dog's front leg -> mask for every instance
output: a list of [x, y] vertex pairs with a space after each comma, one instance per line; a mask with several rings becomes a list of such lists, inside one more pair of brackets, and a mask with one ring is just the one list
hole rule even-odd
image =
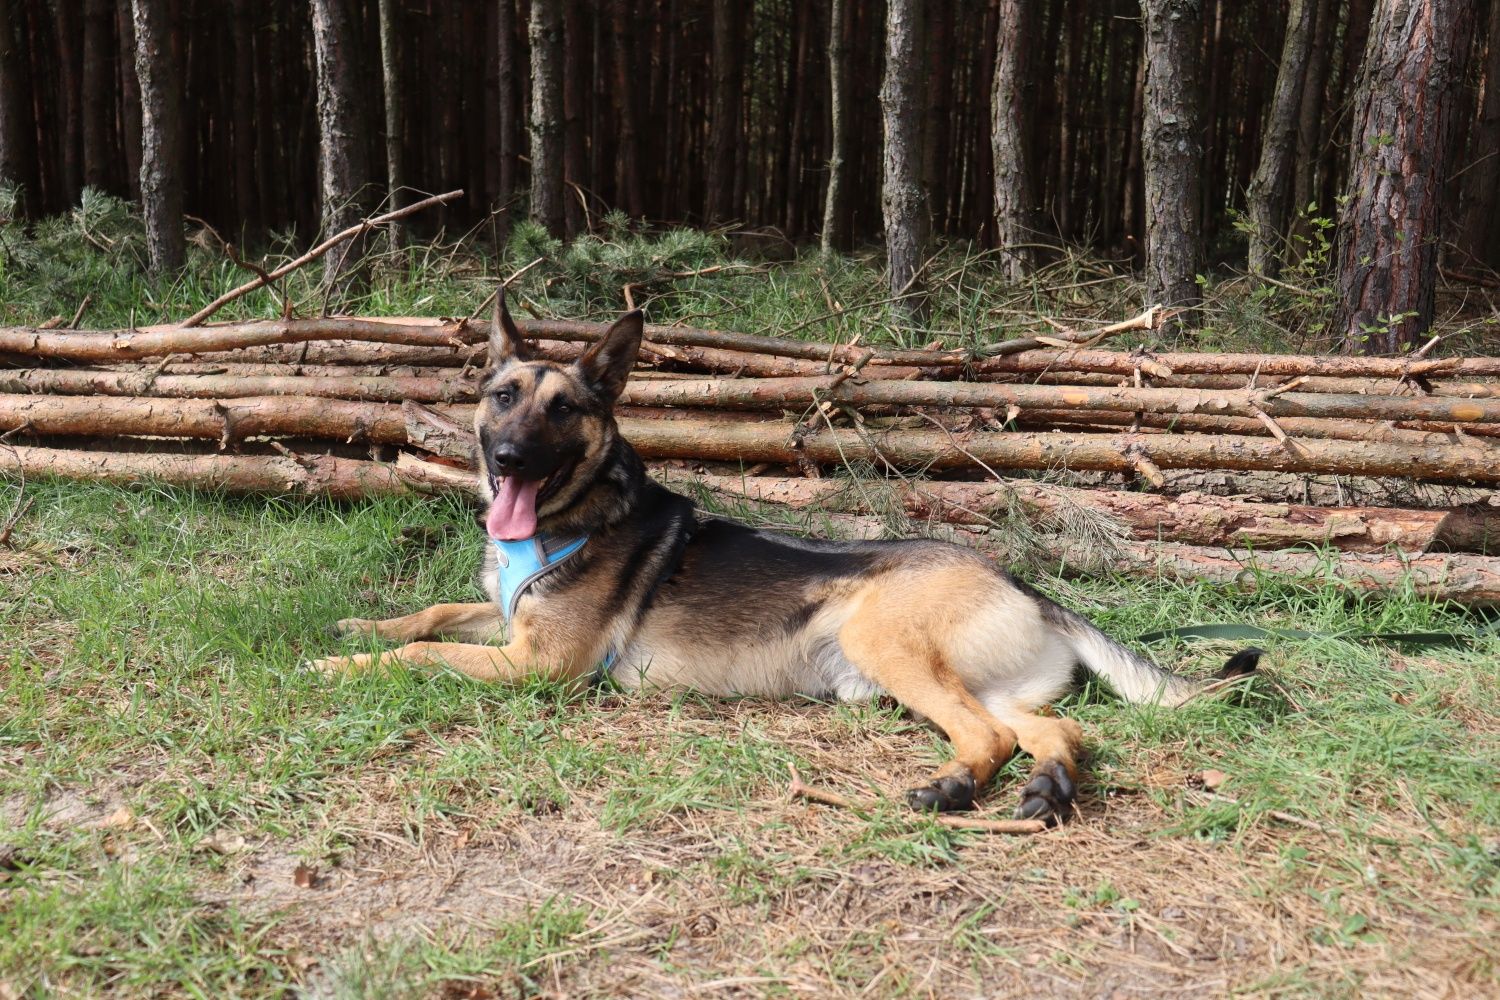
[[409, 643], [393, 651], [326, 658], [312, 662], [311, 668], [330, 674], [352, 674], [399, 664], [407, 666], [447, 666], [477, 680], [494, 683], [519, 681], [531, 677], [558, 680], [572, 679], [589, 672], [590, 665], [578, 656], [538, 651], [521, 637], [501, 647], [463, 643], [422, 641]]

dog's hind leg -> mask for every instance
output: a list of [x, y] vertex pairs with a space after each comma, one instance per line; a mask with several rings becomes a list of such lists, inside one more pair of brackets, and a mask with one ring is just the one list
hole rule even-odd
[[494, 602], [459, 604], [439, 604], [410, 615], [386, 620], [347, 619], [336, 622], [335, 629], [342, 634], [361, 634], [407, 642], [440, 638], [472, 643], [489, 643], [503, 638], [505, 619]]
[[977, 793], [1012, 756], [1017, 744], [1016, 735], [981, 704], [945, 663], [936, 648], [928, 648], [911, 633], [900, 634], [892, 628], [882, 609], [873, 605], [860, 610], [846, 622], [839, 634], [840, 645], [848, 659], [864, 674], [910, 710], [925, 717], [942, 729], [954, 746], [955, 758], [934, 772], [926, 784], [908, 790], [907, 801], [914, 809], [944, 811], [971, 809]]
[[1082, 754], [1083, 740], [1081, 727], [1072, 719], [1036, 714], [1020, 703], [1001, 696], [986, 697], [986, 703], [1001, 721], [1016, 733], [1020, 748], [1036, 760], [1029, 779], [1022, 791], [1016, 814], [1017, 818], [1038, 818], [1054, 823], [1066, 818], [1073, 808], [1078, 770], [1078, 761]]

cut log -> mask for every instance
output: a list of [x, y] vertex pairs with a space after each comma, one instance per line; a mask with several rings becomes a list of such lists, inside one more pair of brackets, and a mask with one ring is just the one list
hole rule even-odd
[[0, 328], [0, 350], [41, 358], [87, 363], [105, 363], [166, 356], [171, 354], [196, 355], [267, 345], [340, 340], [428, 347], [460, 347], [481, 341], [484, 330], [466, 328], [464, 321], [423, 326], [401, 325], [361, 318], [325, 318], [304, 320], [271, 320], [190, 328], [162, 325], [112, 331], [46, 330], [14, 327]]
[[[1490, 556], [1458, 554], [1407, 556], [1348, 553], [1333, 561], [1320, 554], [1289, 551], [1217, 550], [1173, 543], [1128, 543], [1112, 554], [1107, 571], [1127, 576], [1184, 582], [1202, 582], [1253, 592], [1280, 581], [1294, 581], [1319, 589], [1336, 588], [1344, 592], [1372, 596], [1409, 593], [1436, 600], [1446, 600], [1473, 606], [1500, 605], [1500, 559]], [[1075, 574], [1095, 572], [1098, 562], [1084, 549], [1064, 546], [1050, 552], [1060, 567]]]
[[115, 372], [72, 369], [35, 368], [16, 371], [0, 371], [0, 392], [63, 395], [130, 396], [206, 399], [257, 396], [297, 396], [379, 402], [399, 402], [409, 399], [421, 402], [474, 401], [475, 381], [451, 375], [427, 377], [336, 375], [158, 374], [152, 371]]
[[[1230, 550], [1171, 542], [1118, 541], [1105, 546], [1081, 544], [1073, 540], [1034, 538], [1029, 557], [1052, 569], [1073, 575], [1102, 573], [1186, 582], [1204, 582], [1249, 592], [1285, 579], [1323, 588], [1331, 585], [1368, 596], [1414, 593], [1424, 597], [1478, 606], [1500, 606], [1500, 558], [1469, 554], [1389, 555], [1348, 552], [1333, 560], [1318, 552]], [[819, 512], [806, 525], [812, 533], [825, 533], [833, 526], [841, 537], [889, 538], [889, 526], [878, 517]], [[931, 535], [1008, 559], [1015, 557], [1002, 531], [938, 524], [930, 526]], [[418, 489], [450, 489], [475, 497], [478, 487], [470, 477], [415, 467], [433, 464], [407, 460], [399, 473]]]
[[[1183, 414], [1166, 414], [1038, 409], [1027, 408], [1015, 416], [1015, 423], [1022, 429], [1064, 429], [1087, 433], [1117, 432], [1119, 428], [1135, 426], [1144, 429], [1191, 433], [1267, 436], [1268, 432], [1262, 422], [1254, 418]], [[1277, 418], [1283, 429], [1293, 437], [1402, 443], [1428, 447], [1443, 447], [1466, 444], [1465, 434], [1492, 439], [1500, 436], [1500, 424], [1459, 424], [1416, 421], [1403, 421], [1398, 423], [1308, 418]]]
[[[1096, 423], [1175, 430], [1262, 436], [1266, 429], [1256, 418], [1207, 415], [1203, 411], [1220, 412], [1220, 394], [1203, 393], [1178, 399], [1165, 390], [1043, 389], [1038, 387], [962, 386], [965, 391], [953, 392], [949, 383], [897, 383], [851, 386], [847, 381], [827, 396], [875, 411], [895, 403], [872, 404], [876, 400], [953, 401], [947, 405], [972, 406], [976, 397], [987, 407], [1019, 406], [1016, 420], [1023, 425], [1047, 427]], [[0, 392], [64, 395], [144, 396], [209, 399], [237, 396], [299, 396], [379, 402], [473, 402], [475, 381], [454, 376], [360, 375], [157, 374], [153, 371], [122, 372], [40, 368], [0, 373]], [[690, 419], [692, 410], [669, 410], [669, 406], [716, 409], [725, 406], [771, 411], [805, 408], [828, 380], [635, 380], [625, 387], [620, 415], [669, 419]], [[1282, 413], [1307, 395], [1291, 394], [1268, 401], [1267, 407], [1291, 436], [1393, 442], [1440, 447], [1464, 442], [1453, 434], [1452, 423], [1416, 422], [1415, 429], [1403, 430], [1381, 423], [1360, 423], [1345, 400], [1367, 397], [1315, 397], [1309, 410], [1336, 410], [1335, 418], [1291, 417]], [[1029, 401], [1035, 399], [1061, 406], [1076, 399], [1096, 396], [1110, 409], [1038, 409]], [[1414, 411], [1452, 413], [1456, 407], [1421, 398], [1410, 400]], [[1129, 409], [1131, 402], [1170, 400], [1179, 399], [1168, 412]], [[1500, 437], [1500, 425], [1471, 425], [1465, 431]], [[1392, 418], [1384, 397], [1372, 397], [1379, 412], [1364, 419]], [[1253, 405], [1244, 392], [1230, 396], [1240, 408]], [[1482, 404], [1500, 413], [1500, 399]], [[730, 418], [726, 411], [715, 419], [744, 419], [749, 413]], [[1278, 406], [1278, 400], [1290, 397], [1294, 403]], [[337, 367], [320, 366], [318, 371], [340, 371]], [[1155, 398], [1130, 395], [1157, 392]]]
[[[127, 484], [157, 482], [236, 492], [313, 495], [345, 500], [409, 493], [414, 486], [476, 492], [472, 477], [326, 456], [212, 456], [90, 452], [12, 446], [0, 449], [0, 472]], [[1364, 594], [1415, 592], [1423, 596], [1488, 607], [1500, 603], [1500, 558], [1461, 554], [1394, 557], [1348, 553], [1332, 563], [1320, 553], [1223, 551], [1172, 543], [1122, 542], [1109, 548], [1107, 570], [1130, 576], [1209, 582], [1241, 589], [1253, 589], [1282, 576], [1325, 587], [1331, 584]], [[1101, 552], [1062, 541], [1051, 548], [1042, 543], [1043, 556], [1073, 572], [1098, 570]], [[1005, 555], [1004, 533], [939, 525], [946, 536], [980, 549]], [[877, 518], [841, 515], [868, 535], [878, 537], [886, 528]]]
[[1415, 420], [1500, 423], [1500, 400], [1401, 396], [1342, 395], [1289, 392], [1274, 395], [1247, 390], [1234, 391], [985, 384], [884, 380], [865, 382], [799, 378], [760, 378], [756, 379], [702, 379], [680, 382], [658, 381], [630, 386], [629, 401], [635, 405], [708, 407], [714, 409], [778, 409], [807, 406], [816, 399], [858, 406], [869, 404], [913, 406], [1006, 408], [1010, 407], [1255, 417], [1261, 411], [1274, 417], [1295, 417], [1346, 420]]
[[286, 436], [390, 444], [406, 444], [406, 429], [399, 405], [291, 397], [251, 397], [221, 400], [180, 399], [170, 400], [141, 397], [95, 397], [0, 395], [0, 431], [52, 436], [154, 436], [218, 440], [223, 445], [256, 436]]
[[[1273, 440], [1223, 435], [1007, 433], [898, 430], [871, 433], [839, 428], [800, 435], [782, 422], [732, 424], [708, 420], [667, 422], [619, 420], [620, 430], [643, 457], [797, 464], [806, 461], [838, 465], [856, 461], [907, 469], [971, 468], [1138, 472], [1141, 458], [1162, 469], [1257, 470], [1487, 482], [1500, 482], [1500, 463], [1495, 462], [1494, 449], [1468, 445], [1439, 449], [1392, 443], [1308, 440], [1295, 452]], [[446, 442], [452, 451], [433, 450], [451, 457], [473, 460], [473, 435]], [[454, 407], [454, 420], [461, 420], [462, 407]]]
[[411, 492], [391, 466], [374, 462], [305, 454], [289, 456], [191, 455], [104, 452], [9, 446], [0, 448], [0, 474], [6, 473], [128, 485], [150, 482], [239, 493], [295, 494], [349, 500]]
[[[1313, 376], [1295, 376], [1304, 379], [1297, 388], [1306, 393], [1360, 394], [1386, 396], [1393, 395], [1431, 395], [1467, 398], [1500, 398], [1500, 382], [1446, 381], [1423, 379], [1421, 390], [1394, 379], [1344, 378]], [[1062, 371], [987, 377], [996, 380], [1051, 385], [1101, 386], [1127, 386], [1131, 377], [1099, 372]], [[1253, 376], [1232, 374], [1220, 375], [1145, 375], [1147, 386], [1157, 388], [1223, 390], [1244, 390]], [[1257, 388], [1266, 389], [1288, 381], [1288, 377], [1257, 378]]]
[[1500, 550], [1500, 508], [1440, 510], [1358, 507], [1321, 507], [1299, 504], [1248, 502], [1197, 493], [1175, 496], [1100, 489], [1077, 489], [1021, 480], [985, 483], [899, 480], [802, 479], [713, 475], [666, 468], [656, 476], [670, 486], [698, 485], [720, 494], [800, 508], [813, 507], [847, 513], [882, 513], [871, 506], [898, 505], [910, 518], [992, 527], [1018, 509], [1042, 527], [1063, 520], [1072, 511], [1092, 512], [1118, 523], [1124, 536], [1140, 541], [1163, 540], [1208, 546], [1268, 548], [1328, 546], [1346, 551], [1379, 551], [1393, 547], [1408, 552]]
[[1500, 376], [1500, 357], [1447, 358], [1415, 360], [1401, 357], [1325, 356], [1167, 352], [1142, 354], [1092, 349], [1034, 350], [979, 362], [973, 367], [980, 374], [1074, 371], [1102, 372], [1129, 377], [1143, 364], [1178, 375], [1258, 374], [1267, 378], [1306, 375], [1361, 378], [1479, 378]]

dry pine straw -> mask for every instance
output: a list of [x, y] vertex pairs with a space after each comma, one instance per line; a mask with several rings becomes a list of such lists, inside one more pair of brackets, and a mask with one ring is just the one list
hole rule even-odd
[[[1286, 852], [1305, 852], [1305, 865], [1367, 865], [1378, 883], [1403, 875], [1383, 849], [1308, 830], [1271, 824], [1251, 828], [1232, 845], [1159, 834], [1168, 814], [1148, 793], [1081, 797], [1081, 816], [1064, 828], [1034, 837], [964, 837], [945, 863], [910, 865], [882, 855], [914, 837], [897, 807], [868, 824], [846, 812], [791, 800], [777, 783], [761, 784], [742, 802], [675, 811], [619, 834], [608, 829], [607, 787], [569, 789], [565, 806], [524, 811], [504, 804], [451, 821], [429, 821], [415, 836], [407, 822], [401, 759], [352, 777], [336, 822], [353, 845], [336, 866], [320, 865], [315, 888], [297, 887], [298, 844], [265, 842], [232, 861], [211, 894], [250, 912], [279, 915], [268, 943], [289, 949], [289, 962], [311, 969], [351, 945], [415, 935], [441, 941], [483, 934], [498, 921], [523, 917], [559, 897], [587, 912], [584, 928], [524, 973], [542, 992], [557, 995], [759, 995], [773, 988], [800, 995], [1053, 995], [1136, 996], [1188, 992], [1216, 995], [1288, 974], [1291, 994], [1335, 995], [1359, 984], [1360, 994], [1418, 997], [1475, 995], [1495, 959], [1494, 922], [1457, 933], [1430, 918], [1465, 902], [1449, 892], [1427, 891], [1418, 907], [1371, 893], [1338, 901], [1345, 912], [1369, 912], [1380, 923], [1382, 939], [1349, 945], [1320, 937], [1330, 913], [1305, 891], [1292, 891]], [[713, 704], [651, 697], [625, 700], [614, 710], [582, 714], [566, 731], [574, 741], [606, 741], [618, 754], [650, 753], [663, 738], [712, 738], [748, 727], [800, 757], [827, 785], [853, 791], [903, 787], [918, 780], [933, 749], [931, 734], [880, 715], [835, 721], [826, 707], [743, 702]], [[1175, 797], [1192, 784], [1175, 745], [1142, 749], [1146, 784]], [[990, 794], [986, 812], [1010, 807], [1015, 782]], [[420, 759], [444, 752], [421, 736], [406, 752]], [[1414, 828], [1381, 831], [1420, 842], [1424, 832]], [[476, 734], [443, 733], [450, 745]]]

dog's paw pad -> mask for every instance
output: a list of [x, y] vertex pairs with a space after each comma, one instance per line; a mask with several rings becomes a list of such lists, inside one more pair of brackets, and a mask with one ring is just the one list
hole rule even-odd
[[976, 791], [975, 782], [972, 775], [964, 774], [937, 778], [928, 784], [907, 791], [907, 803], [913, 810], [943, 812], [968, 810], [973, 808]]
[[1059, 762], [1054, 761], [1040, 764], [1022, 790], [1020, 804], [1014, 813], [1017, 819], [1043, 819], [1051, 825], [1060, 822], [1070, 812], [1076, 792], [1073, 781], [1066, 768]]

